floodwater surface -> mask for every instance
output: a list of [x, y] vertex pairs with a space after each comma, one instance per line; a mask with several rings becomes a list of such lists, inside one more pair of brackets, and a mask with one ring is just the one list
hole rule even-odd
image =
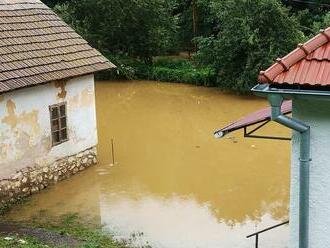
[[[131, 243], [137, 247], [174, 248], [254, 248], [254, 240], [247, 240], [245, 236], [258, 230], [288, 220], [289, 180], [289, 142], [285, 141], [253, 139], [243, 138], [242, 132], [237, 132], [218, 140], [213, 137], [213, 131], [247, 114], [267, 105], [266, 101], [253, 97], [245, 97], [227, 94], [213, 88], [205, 88], [188, 85], [138, 81], [140, 82], [96, 82], [96, 93], [99, 143], [98, 149], [99, 164], [66, 181], [62, 182], [46, 191], [34, 196], [28, 204], [15, 208], [8, 217], [18, 220], [26, 219], [45, 210], [51, 215], [59, 215], [76, 212], [86, 220], [102, 225], [118, 239], [129, 239]], [[285, 247], [288, 239], [288, 227], [284, 226], [260, 236], [260, 247]], [[288, 136], [289, 131], [275, 124], [271, 124], [260, 132], [264, 134]], [[114, 144], [114, 165], [111, 146], [111, 139]]]

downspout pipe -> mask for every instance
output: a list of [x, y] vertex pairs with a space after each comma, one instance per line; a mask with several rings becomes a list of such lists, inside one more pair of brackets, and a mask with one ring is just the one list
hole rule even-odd
[[300, 160], [299, 175], [299, 230], [299, 248], [308, 248], [309, 246], [308, 241], [309, 243], [309, 188], [310, 166], [311, 157], [310, 156], [310, 127], [304, 123], [300, 121], [286, 116], [282, 114], [281, 110], [281, 106], [283, 102], [283, 97], [279, 94], [270, 94], [267, 96], [269, 102], [271, 106], [271, 118], [272, 120], [298, 132], [300, 137], [300, 155], [299, 162]]

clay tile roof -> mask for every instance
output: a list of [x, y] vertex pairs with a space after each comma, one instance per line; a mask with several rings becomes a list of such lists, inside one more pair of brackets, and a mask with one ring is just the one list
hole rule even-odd
[[84, 75], [116, 67], [111, 63], [96, 50], [91, 47], [87, 42], [65, 23], [50, 9], [44, 4], [38, 0], [0, 0], [0, 93], [38, 84], [68, 78]]
[[296, 49], [281, 59], [277, 59], [276, 63], [274, 64], [266, 70], [260, 72], [258, 80], [262, 83], [283, 84], [291, 84], [317, 86], [326, 86], [330, 85], [330, 27], [325, 30], [321, 30], [319, 34], [302, 45], [300, 43]]

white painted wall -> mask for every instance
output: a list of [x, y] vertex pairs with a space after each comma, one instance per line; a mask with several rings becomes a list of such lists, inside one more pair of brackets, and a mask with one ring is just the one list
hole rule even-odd
[[[303, 121], [311, 126], [311, 153], [312, 159], [310, 171], [310, 247], [313, 248], [323, 248], [330, 247], [330, 159], [330, 102], [322, 101], [293, 100], [293, 117]], [[297, 133], [294, 132], [292, 144], [291, 188], [290, 213], [290, 248], [298, 248], [299, 226], [298, 227], [299, 219], [298, 213], [299, 207], [299, 159], [299, 140]]]
[[[18, 170], [28, 166], [41, 165], [49, 164], [61, 158], [78, 153], [97, 144], [97, 135], [95, 105], [94, 78], [93, 75], [89, 75], [65, 81], [62, 89], [56, 82], [18, 90], [0, 95], [0, 179], [7, 178]], [[67, 102], [67, 120], [69, 141], [53, 147], [51, 141], [51, 134], [49, 106], [63, 101]]]

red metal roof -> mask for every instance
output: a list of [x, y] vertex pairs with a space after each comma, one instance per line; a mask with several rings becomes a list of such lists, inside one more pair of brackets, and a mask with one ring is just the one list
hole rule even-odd
[[[271, 118], [271, 107], [269, 107], [260, 110], [238, 120], [228, 125], [223, 128], [218, 130], [215, 132], [215, 136], [220, 138], [229, 133], [255, 124], [270, 120]], [[292, 111], [292, 101], [284, 101], [281, 108], [283, 114], [290, 114]]]
[[325, 86], [330, 85], [330, 27], [325, 30], [321, 30], [319, 34], [302, 45], [300, 43], [296, 49], [281, 59], [277, 59], [276, 63], [264, 71], [261, 71], [259, 75], [259, 82], [263, 83], [286, 84], [313, 85], [311, 86]]

